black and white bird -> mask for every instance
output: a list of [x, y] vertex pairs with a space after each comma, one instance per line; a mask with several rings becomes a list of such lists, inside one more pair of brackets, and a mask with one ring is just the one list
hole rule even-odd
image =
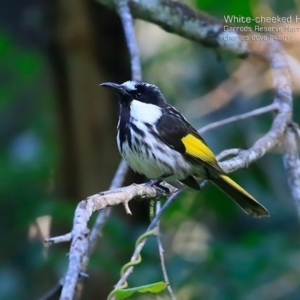
[[117, 128], [117, 143], [120, 154], [132, 169], [150, 179], [173, 181], [178, 181], [196, 190], [200, 189], [195, 177], [209, 180], [227, 194], [247, 213], [254, 217], [269, 216], [268, 211], [252, 196], [240, 186], [226, 175], [217, 163], [215, 156], [204, 140], [180, 112], [168, 104], [158, 87], [150, 83], [139, 81], [128, 81], [121, 84], [107, 82], [100, 85], [112, 89], [118, 93], [120, 106], [119, 120]]

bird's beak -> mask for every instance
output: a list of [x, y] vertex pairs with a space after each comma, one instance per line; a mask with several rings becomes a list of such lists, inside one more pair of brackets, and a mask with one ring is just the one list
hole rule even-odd
[[127, 93], [125, 89], [122, 85], [110, 82], [106, 82], [99, 85], [100, 86], [101, 86], [115, 90], [116, 92], [123, 95], [127, 94]]

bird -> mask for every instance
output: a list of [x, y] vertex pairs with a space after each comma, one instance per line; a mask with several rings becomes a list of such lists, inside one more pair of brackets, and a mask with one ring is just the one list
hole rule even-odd
[[149, 82], [129, 80], [121, 84], [110, 82], [103, 82], [100, 86], [114, 90], [118, 95], [120, 110], [116, 137], [118, 150], [123, 158], [134, 171], [144, 175], [155, 185], [165, 181], [169, 182], [176, 181], [195, 190], [200, 191], [200, 186], [196, 179], [209, 180], [231, 198], [248, 214], [254, 217], [270, 216], [268, 210], [251, 195], [225, 173], [219, 165], [214, 154], [205, 141], [197, 131], [177, 109], [169, 104], [160, 90], [157, 86]]

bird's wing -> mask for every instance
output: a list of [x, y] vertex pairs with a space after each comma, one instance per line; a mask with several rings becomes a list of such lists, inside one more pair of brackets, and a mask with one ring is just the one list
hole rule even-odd
[[196, 129], [191, 126], [188, 122], [176, 109], [171, 106], [166, 107], [168, 108], [163, 109], [163, 113], [161, 118], [157, 121], [156, 126], [158, 133], [157, 137], [171, 148], [179, 152], [184, 155], [188, 158], [199, 163], [203, 164], [211, 170], [212, 168], [219, 173], [223, 173], [216, 160], [214, 153], [210, 149], [204, 140], [199, 134]]

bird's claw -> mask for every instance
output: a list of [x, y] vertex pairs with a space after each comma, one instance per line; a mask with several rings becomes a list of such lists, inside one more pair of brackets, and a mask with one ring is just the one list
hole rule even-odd
[[153, 187], [157, 192], [159, 197], [164, 196], [165, 196], [169, 194], [170, 192], [170, 190], [166, 187], [159, 184], [163, 181], [162, 180], [161, 178], [158, 178], [151, 180], [145, 184], [148, 186], [149, 186]]

